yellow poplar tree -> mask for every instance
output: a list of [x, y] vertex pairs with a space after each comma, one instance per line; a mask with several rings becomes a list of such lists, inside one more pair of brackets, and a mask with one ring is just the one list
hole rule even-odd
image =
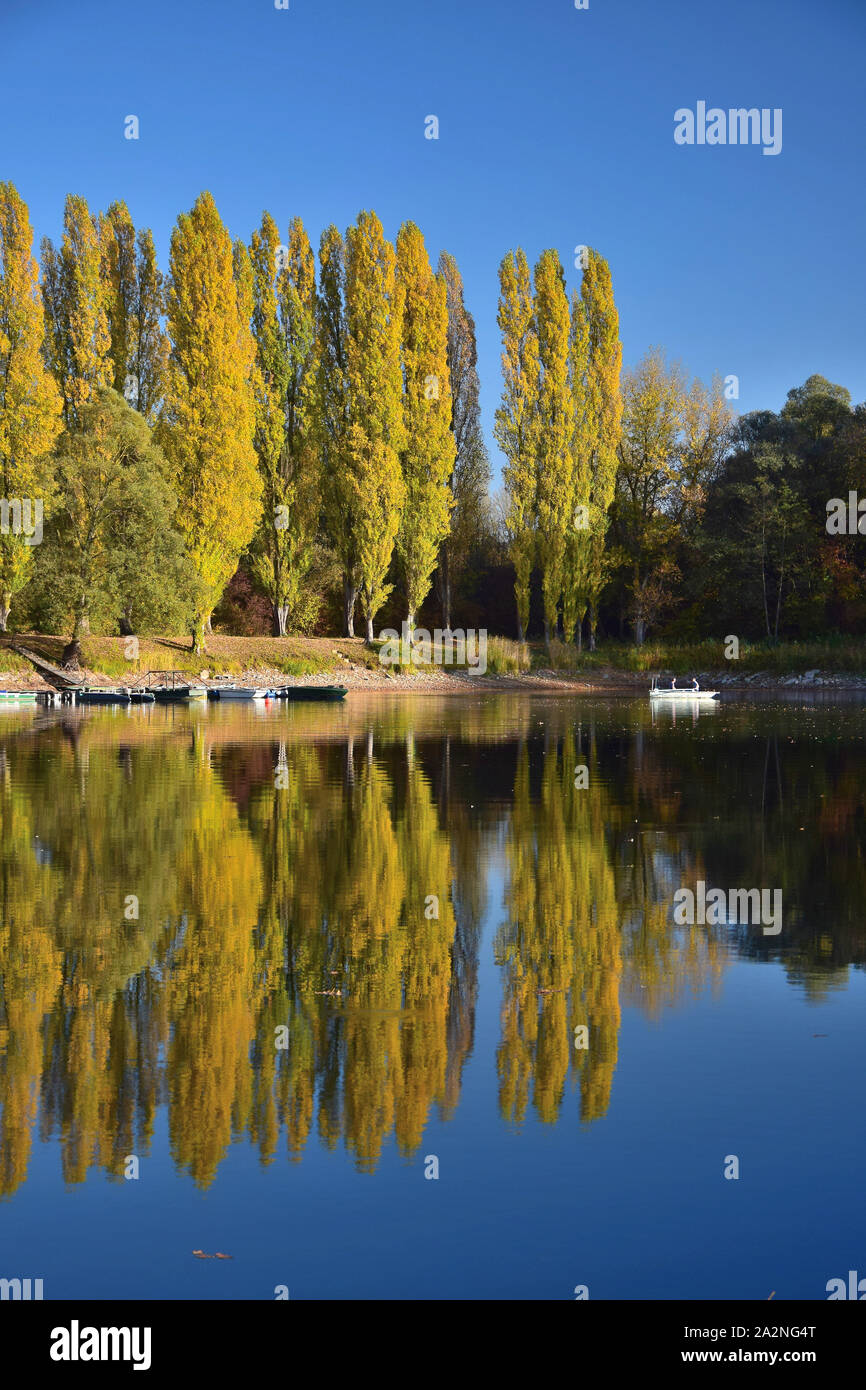
[[271, 216], [264, 214], [261, 231], [253, 235], [254, 299], [253, 323], [260, 376], [257, 386], [256, 446], [263, 478], [265, 509], [262, 526], [262, 545], [252, 565], [273, 603], [275, 635], [285, 636], [289, 615], [299, 613], [305, 581], [312, 559], [319, 513], [321, 472], [316, 444], [316, 413], [317, 397], [315, 260], [300, 218], [290, 224], [286, 262], [277, 275], [278, 230]]
[[347, 376], [350, 421], [347, 438], [349, 483], [357, 550], [357, 564], [368, 643], [373, 641], [373, 619], [392, 589], [386, 582], [406, 493], [398, 456], [404, 445], [404, 433], [400, 350], [403, 298], [402, 286], [397, 282], [394, 248], [386, 239], [376, 213], [361, 211], [356, 224], [348, 229], [346, 270]]
[[448, 361], [448, 312], [445, 279], [433, 273], [420, 229], [409, 221], [401, 227], [397, 240], [397, 276], [403, 298], [402, 347], [403, 360], [405, 445], [401, 460], [407, 496], [396, 544], [405, 570], [408, 628], [412, 631], [417, 613], [429, 590], [441, 543], [448, 534], [453, 500], [449, 486], [456, 455], [456, 444], [451, 429], [451, 391]]
[[161, 441], [175, 472], [174, 484], [179, 498], [177, 521], [200, 580], [203, 597], [193, 624], [193, 651], [203, 652], [205, 623], [255, 531], [260, 516], [262, 487], [253, 440], [255, 425], [254, 393], [255, 345], [250, 325], [252, 310], [252, 271], [239, 256], [239, 276], [235, 272], [232, 242], [209, 192], [201, 193], [190, 213], [180, 215], [171, 238], [171, 283], [167, 302], [171, 349]]
[[507, 254], [500, 265], [500, 295], [497, 321], [502, 334], [503, 351], [501, 357], [504, 383], [501, 405], [495, 415], [495, 437], [506, 458], [503, 475], [509, 503], [507, 519], [512, 560], [515, 568], [515, 589], [519, 639], [524, 640], [529, 618], [529, 586], [535, 548], [537, 411], [540, 368], [530, 272], [525, 253], [520, 248]]
[[535, 270], [535, 316], [540, 370], [537, 403], [536, 503], [539, 555], [542, 571], [545, 639], [548, 645], [556, 628], [558, 604], [563, 590], [566, 541], [572, 519], [572, 402], [569, 381], [570, 316], [563, 269], [556, 251], [548, 250], [542, 253]]
[[322, 469], [322, 500], [328, 538], [340, 567], [343, 586], [344, 635], [354, 637], [354, 614], [359, 584], [357, 546], [348, 465], [349, 402], [347, 368], [348, 347], [345, 300], [345, 245], [339, 230], [331, 224], [321, 235], [319, 255], [319, 290], [317, 298], [318, 437]]
[[52, 479], [48, 457], [62, 426], [60, 394], [42, 359], [44, 320], [27, 206], [11, 183], [0, 183], [0, 465], [4, 498], [7, 504], [27, 502], [30, 508], [29, 535], [13, 526], [0, 535], [0, 630], [5, 631], [13, 597], [29, 579], [35, 530], [33, 510], [37, 504], [44, 508]]
[[48, 361], [62, 394], [64, 422], [68, 429], [75, 427], [83, 408], [100, 388], [111, 385], [113, 374], [107, 304], [108, 292], [102, 273], [102, 260], [98, 229], [83, 197], [68, 195], [64, 215], [64, 237], [58, 253], [48, 238], [43, 241], [43, 297], [47, 322], [46, 349]]
[[573, 310], [571, 379], [574, 404], [574, 431], [572, 444], [575, 485], [575, 516], [567, 550], [566, 638], [570, 641], [576, 630], [579, 642], [583, 616], [588, 603], [590, 614], [590, 648], [594, 650], [597, 604], [605, 576], [605, 542], [609, 511], [614, 498], [618, 463], [618, 447], [622, 430], [622, 398], [620, 384], [622, 357], [618, 313], [614, 301], [609, 263], [597, 252], [589, 249], [584, 269], [579, 300], [575, 295]]
[[161, 324], [165, 308], [165, 282], [156, 262], [152, 233], [147, 228], [136, 233], [126, 203], [114, 202], [100, 219], [99, 233], [102, 258], [113, 387], [152, 424], [162, 402], [169, 345]]

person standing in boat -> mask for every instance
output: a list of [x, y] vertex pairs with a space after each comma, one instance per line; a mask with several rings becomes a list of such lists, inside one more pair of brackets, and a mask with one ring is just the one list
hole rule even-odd
[[693, 678], [693, 687], [695, 691], [699, 691], [699, 686], [698, 682], [696, 678]]
[[671, 689], [674, 690], [676, 689], [676, 678], [674, 677], [673, 676], [671, 685]]

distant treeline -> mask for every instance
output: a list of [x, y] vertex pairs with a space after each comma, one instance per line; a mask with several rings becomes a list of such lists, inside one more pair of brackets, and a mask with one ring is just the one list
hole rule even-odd
[[655, 349], [625, 375], [609, 265], [595, 250], [581, 247], [581, 288], [569, 299], [559, 255], [545, 250], [531, 274], [524, 252], [508, 253], [499, 269], [503, 386], [495, 433], [506, 459], [503, 491], [489, 496], [490, 466], [481, 428], [475, 332], [455, 258], [443, 251], [434, 272], [419, 227], [406, 221], [392, 246], [374, 212], [362, 212], [345, 233], [326, 228], [316, 258], [300, 218], [282, 235], [267, 212], [248, 244], [231, 239], [208, 192], [176, 221], [167, 276], [158, 268], [151, 231], [135, 228], [124, 202], [94, 216], [81, 197], [67, 197], [62, 242], [43, 241], [38, 265], [26, 206], [11, 183], [0, 184], [0, 625], [51, 631], [191, 632], [197, 651], [212, 621], [235, 633], [353, 631], [358, 615], [370, 640], [378, 625], [426, 620], [571, 641], [606, 636], [794, 636], [854, 628], [862, 618], [863, 569], [855, 537], [827, 534], [827, 501], [857, 488], [864, 455], [864, 408], [851, 409], [848, 392], [816, 376], [792, 393], [779, 417], [765, 411], [736, 420], [718, 378], [707, 388]]

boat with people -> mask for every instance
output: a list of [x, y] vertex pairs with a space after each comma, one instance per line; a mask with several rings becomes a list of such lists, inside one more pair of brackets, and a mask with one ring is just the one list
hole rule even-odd
[[719, 692], [715, 690], [702, 689], [693, 677], [691, 684], [683, 687], [676, 687], [676, 677], [672, 678], [671, 687], [658, 687], [657, 682], [657, 677], [653, 677], [649, 694], [651, 699], [658, 699], [684, 701], [705, 700], [715, 699], [719, 698]]

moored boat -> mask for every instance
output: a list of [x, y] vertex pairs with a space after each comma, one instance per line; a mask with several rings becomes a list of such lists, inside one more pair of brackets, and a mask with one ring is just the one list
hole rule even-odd
[[85, 686], [76, 689], [75, 696], [76, 702], [82, 704], [96, 704], [123, 705], [135, 703], [154, 703], [154, 695], [149, 691], [142, 689], [134, 689], [127, 687], [107, 687]]
[[37, 692], [31, 691], [4, 690], [0, 690], [0, 702], [5, 703], [36, 703]]
[[344, 699], [348, 692], [346, 687], [333, 685], [325, 686], [314, 686], [284, 685], [273, 688], [267, 692], [270, 697], [276, 699], [285, 699], [293, 701], [338, 701]]
[[207, 699], [208, 692], [206, 686], [190, 683], [185, 673], [173, 670], [167, 671], [151, 671], [134, 686], [130, 688], [130, 696], [133, 701], [150, 696], [156, 703], [184, 703]]
[[91, 687], [86, 686], [75, 689], [75, 699], [78, 704], [126, 704], [130, 703], [128, 691], [122, 688], [102, 687]]
[[199, 700], [207, 700], [207, 687], [181, 684], [171, 686], [156, 686], [151, 688], [151, 692], [156, 702], [187, 702]]
[[688, 701], [712, 699], [718, 698], [719, 692], [715, 690], [696, 689], [692, 687], [679, 688], [673, 687], [659, 688], [655, 683], [654, 677], [649, 693], [651, 699], [658, 699], [682, 701]]
[[207, 693], [210, 699], [232, 701], [243, 701], [265, 699], [271, 696], [271, 691], [266, 688], [256, 687], [248, 687], [227, 684], [210, 687]]

